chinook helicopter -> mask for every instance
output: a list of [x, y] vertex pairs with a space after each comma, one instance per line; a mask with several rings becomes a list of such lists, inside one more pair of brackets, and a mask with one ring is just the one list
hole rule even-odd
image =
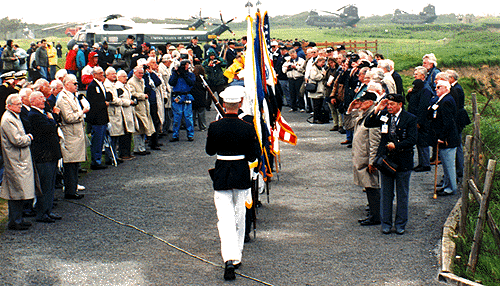
[[[312, 10], [306, 20], [306, 24], [314, 26], [325, 27], [345, 27], [349, 26], [351, 27], [355, 27], [355, 25], [360, 19], [358, 15], [358, 8], [353, 5], [347, 5], [337, 10], [337, 12], [343, 9], [341, 14], [325, 11], [318, 11]], [[322, 12], [330, 15], [321, 15], [317, 12]]]
[[224, 23], [221, 13], [220, 17], [222, 24], [214, 24], [215, 28], [209, 31], [193, 31], [198, 27], [204, 24], [206, 18], [199, 17], [196, 22], [189, 25], [179, 24], [166, 24], [136, 23], [130, 19], [117, 14], [107, 16], [105, 20], [85, 24], [67, 44], [69, 50], [76, 44], [81, 44], [86, 43], [90, 45], [97, 43], [106, 41], [110, 47], [118, 47], [127, 39], [128, 35], [133, 35], [139, 45], [147, 41], [153, 45], [164, 44], [168, 42], [175, 43], [185, 43], [190, 41], [193, 37], [197, 36], [200, 41], [208, 41], [214, 39], [221, 34], [226, 31], [233, 33], [227, 25], [235, 19], [234, 18]]
[[406, 12], [399, 9], [395, 10], [395, 12], [391, 20], [393, 23], [402, 24], [418, 24], [431, 23], [437, 19], [437, 16], [435, 12], [435, 6], [431, 5], [427, 5], [429, 6], [424, 7], [423, 11], [418, 14], [410, 14]]

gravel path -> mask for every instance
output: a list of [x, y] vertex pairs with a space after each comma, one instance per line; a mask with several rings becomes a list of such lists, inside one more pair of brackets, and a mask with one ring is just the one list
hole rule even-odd
[[[306, 122], [306, 114], [285, 112], [285, 117], [299, 137], [297, 146], [282, 144], [282, 168], [271, 184], [270, 203], [262, 196], [263, 207], [258, 210], [257, 239], [246, 245], [240, 272], [273, 285], [442, 285], [436, 279], [438, 271], [438, 246], [444, 222], [458, 196], [432, 199], [433, 172], [412, 173], [410, 196], [410, 218], [405, 235], [382, 235], [379, 226], [361, 227], [356, 221], [365, 215], [366, 197], [359, 187], [352, 185], [351, 150], [339, 144], [346, 138], [337, 132], [330, 132], [331, 125], [312, 125]], [[0, 262], [0, 282], [4, 285], [262, 285], [252, 280], [240, 277], [233, 282], [225, 282], [222, 277], [223, 269], [187, 255], [150, 236], [111, 221], [82, 206], [61, 200], [54, 211], [63, 216], [63, 220], [52, 224], [35, 223], [28, 231], [16, 232], [7, 230], [0, 237], [0, 252], [4, 255]], [[163, 139], [163, 150], [104, 170], [91, 172], [80, 182], [86, 186], [85, 197], [80, 202], [123, 223], [131, 224], [168, 242], [218, 265], [222, 264], [220, 255], [212, 188], [207, 169], [212, 167], [215, 159], [206, 155], [204, 149], [206, 132], [195, 131], [195, 142], [186, 142], [185, 131], [181, 131], [181, 142], [171, 143]], [[61, 191], [57, 191], [56, 197], [62, 197]], [[206, 118], [213, 118], [213, 110]]]

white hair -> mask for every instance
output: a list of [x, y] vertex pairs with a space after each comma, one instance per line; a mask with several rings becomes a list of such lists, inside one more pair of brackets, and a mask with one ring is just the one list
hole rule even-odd
[[382, 60], [378, 61], [378, 67], [384, 69], [388, 72], [391, 70], [390, 66], [387, 60]]
[[449, 75], [448, 76], [456, 80], [460, 79], [459, 78], [459, 74], [454, 70], [448, 70], [445, 72]]
[[115, 68], [111, 67], [108, 67], [105, 72], [106, 76], [113, 73], [117, 73], [116, 72]]
[[445, 72], [440, 72], [437, 74], [436, 75], [435, 79], [437, 80], [439, 79], [447, 81], [449, 80], [449, 74], [448, 74]]
[[73, 74], [68, 74], [63, 78], [63, 82], [64, 86], [67, 82], [71, 81], [72, 82], [77, 82], [77, 79], [75, 75]]
[[156, 58], [154, 57], [149, 57], [147, 60], [147, 64], [149, 64], [151, 62], [155, 62], [156, 64]]
[[37, 80], [36, 80], [33, 86], [33, 90], [37, 91], [41, 90], [39, 89], [46, 84], [50, 84], [49, 83], [46, 79], [41, 78]]
[[415, 71], [419, 74], [426, 76], [428, 72], [426, 68], [422, 66], [417, 66], [416, 68], [415, 66]]
[[[124, 70], [120, 70], [117, 72], [117, 76], [121, 76], [124, 75], [128, 77], [128, 75]], [[135, 72], [135, 69], [134, 70]]]
[[13, 93], [15, 94], [11, 94], [7, 97], [6, 101], [6, 105], [12, 105], [13, 102], [15, 98], [18, 98], [20, 102], [21, 100], [21, 98], [18, 93]]
[[28, 88], [23, 88], [19, 91], [19, 96], [20, 94], [21, 98], [27, 96], [28, 96], [32, 93], [32, 89]]
[[64, 78], [68, 73], [66, 69], [60, 69], [60, 70], [56, 72], [55, 77], [57, 79]]
[[102, 73], [100, 72], [104, 73], [104, 70], [99, 66], [95, 66], [93, 69], [93, 73]]
[[31, 104], [34, 100], [36, 98], [40, 96], [44, 97], [42, 96], [44, 96], [43, 93], [42, 93], [38, 91], [35, 91], [31, 93], [29, 97], [30, 101]]
[[432, 53], [428, 54], [427, 54], [423, 56], [422, 60], [423, 60], [427, 59], [430, 63], [434, 64], [435, 67], [437, 67], [437, 60], [436, 56]]
[[381, 82], [384, 77], [384, 72], [382, 69], [378, 68], [373, 68], [366, 74], [369, 76], [372, 82], [373, 81], [379, 83]]
[[58, 85], [63, 85], [63, 84], [59, 79], [55, 79], [57, 80], [53, 80], [50, 84], [50, 87], [54, 89], [58, 87]]

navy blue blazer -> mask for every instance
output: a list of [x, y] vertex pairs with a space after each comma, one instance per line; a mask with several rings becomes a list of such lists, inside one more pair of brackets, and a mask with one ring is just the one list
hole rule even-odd
[[31, 133], [33, 137], [31, 148], [31, 152], [34, 163], [41, 163], [54, 162], [58, 160], [62, 157], [57, 130], [57, 124], [55, 120], [49, 118], [38, 110], [32, 107], [28, 114], [28, 119], [31, 126]]
[[[381, 133], [381, 138], [379, 147], [377, 152], [377, 156], [387, 155], [389, 159], [398, 165], [397, 171], [399, 172], [408, 171], [413, 169], [413, 159], [414, 155], [413, 151], [413, 147], [417, 142], [417, 117], [406, 111], [402, 110], [399, 116], [399, 120], [396, 126], [396, 138], [392, 138], [389, 133]], [[384, 123], [381, 119], [385, 115], [388, 119], [387, 123], [390, 124], [393, 115], [389, 114], [386, 109], [377, 114], [373, 111], [364, 122], [366, 128], [380, 128]], [[386, 146], [390, 141], [394, 143], [396, 148], [392, 151], [389, 152]]]
[[86, 122], [92, 125], [106, 125], [109, 121], [107, 109], [106, 101], [112, 101], [112, 95], [103, 88], [99, 86], [95, 79], [87, 86], [87, 92], [86, 97], [90, 105], [90, 109], [86, 116]]
[[460, 143], [460, 139], [458, 134], [457, 121], [457, 109], [455, 101], [450, 93], [448, 93], [438, 102], [428, 107], [428, 118], [430, 121], [430, 128], [432, 137], [434, 142], [433, 146], [437, 146], [437, 139], [441, 140], [445, 142], [445, 144], [440, 145], [440, 148], [451, 148], [458, 147]]

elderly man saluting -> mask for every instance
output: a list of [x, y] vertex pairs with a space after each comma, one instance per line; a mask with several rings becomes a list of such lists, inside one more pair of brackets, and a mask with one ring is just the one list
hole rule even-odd
[[21, 99], [18, 94], [10, 94], [6, 100], [6, 105], [7, 109], [2, 117], [0, 127], [0, 131], [2, 150], [2, 155], [4, 159], [4, 172], [3, 176], [2, 189], [0, 193], [1, 198], [8, 200], [9, 219], [8, 228], [12, 230], [24, 230], [28, 229], [31, 223], [23, 221], [22, 213], [25, 200], [34, 199], [35, 192], [34, 169], [31, 157], [30, 146], [33, 139], [32, 134], [26, 134], [19, 115], [22, 107]]
[[381, 100], [371, 115], [365, 120], [365, 127], [381, 127], [381, 138], [379, 147], [377, 153], [377, 157], [385, 155], [387, 159], [397, 165], [395, 173], [391, 174], [385, 173], [381, 170], [381, 207], [380, 212], [383, 234], [390, 234], [392, 230], [393, 224], [392, 212], [393, 208], [394, 189], [397, 197], [396, 214], [394, 224], [396, 230], [396, 234], [401, 235], [405, 233], [406, 225], [408, 221], [408, 207], [410, 176], [413, 168], [413, 147], [417, 141], [417, 118], [410, 113], [402, 109], [404, 97], [398, 94], [389, 94], [386, 98]]
[[230, 86], [219, 95], [223, 98], [226, 111], [226, 116], [221, 120], [211, 123], [208, 129], [206, 145], [206, 151], [210, 156], [217, 154], [217, 159], [212, 178], [215, 191], [214, 201], [217, 212], [219, 233], [221, 244], [221, 252], [225, 265], [224, 280], [235, 280], [234, 270], [240, 266], [244, 242], [245, 228], [245, 199], [251, 187], [250, 171], [248, 162], [252, 162], [261, 155], [256, 133], [252, 125], [238, 118], [238, 111], [241, 106], [245, 92], [243, 87], [237, 86]]

